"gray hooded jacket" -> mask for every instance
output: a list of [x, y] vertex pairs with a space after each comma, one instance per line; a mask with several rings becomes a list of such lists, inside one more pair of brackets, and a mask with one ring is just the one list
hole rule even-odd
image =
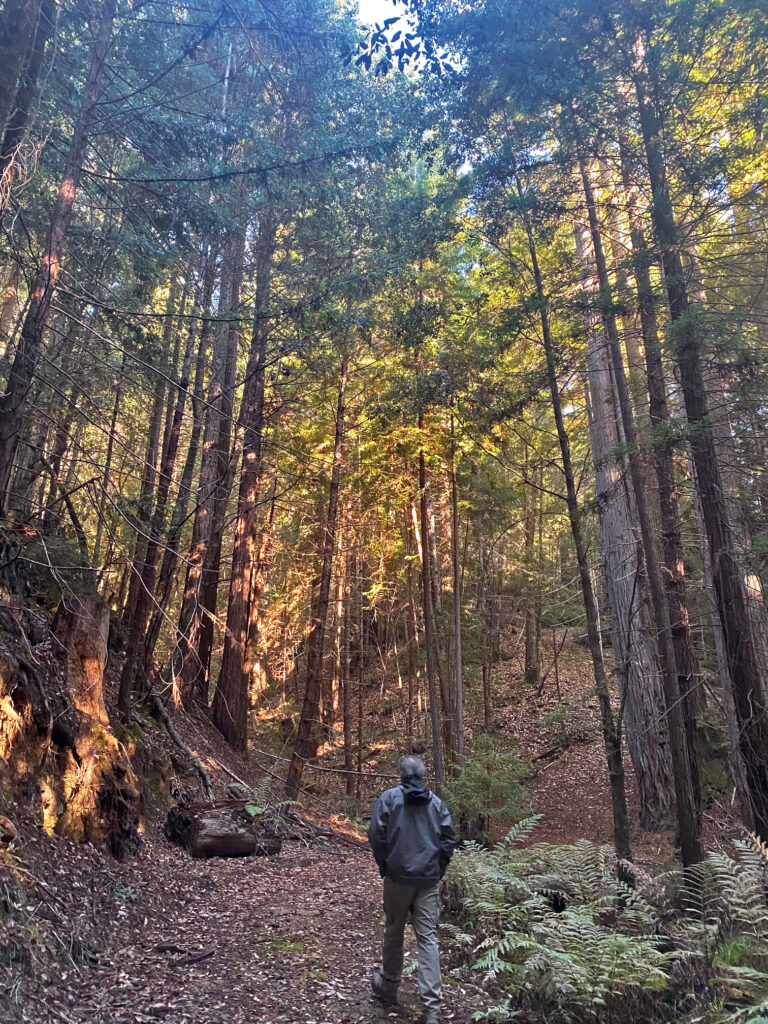
[[404, 780], [399, 786], [387, 790], [376, 800], [368, 831], [368, 840], [381, 875], [399, 883], [419, 889], [432, 888], [443, 877], [457, 842], [449, 811], [443, 802], [425, 786], [421, 780], [412, 776]]

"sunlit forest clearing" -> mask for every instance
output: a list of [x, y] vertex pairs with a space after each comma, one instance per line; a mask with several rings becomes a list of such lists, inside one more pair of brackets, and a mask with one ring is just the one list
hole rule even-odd
[[0, 1016], [11, 1023], [344, 1024], [418, 1019], [417, 985], [408, 966], [397, 1007], [371, 1000], [370, 976], [381, 956], [381, 883], [364, 835], [375, 798], [397, 782], [400, 755], [419, 755], [462, 840], [440, 888], [445, 1022], [768, 1024], [768, 351], [768, 15], [758, 0], [575, 0], [570, 4], [487, 0], [242, 0], [4, 0], [0, 5]]

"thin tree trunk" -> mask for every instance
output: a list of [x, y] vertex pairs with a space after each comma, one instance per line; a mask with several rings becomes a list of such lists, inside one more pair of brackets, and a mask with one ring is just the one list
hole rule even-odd
[[212, 720], [227, 741], [237, 749], [246, 750], [249, 683], [247, 653], [251, 593], [256, 583], [254, 572], [259, 555], [260, 537], [258, 524], [264, 449], [263, 441], [267, 346], [270, 333], [267, 317], [270, 303], [271, 267], [275, 243], [276, 220], [267, 214], [262, 220], [256, 260], [256, 289], [253, 330], [240, 417], [244, 430], [243, 450], [233, 551], [226, 628], [221, 667], [212, 706]]
[[26, 65], [22, 73], [15, 98], [15, 107], [6, 125], [0, 148], [0, 221], [9, 204], [17, 166], [17, 157], [25, 136], [35, 95], [46, 46], [53, 32], [56, 10], [56, 0], [42, 0], [33, 43]]
[[[421, 543], [422, 566], [422, 595], [425, 639], [426, 665], [432, 735], [433, 759], [433, 771], [436, 791], [440, 794], [444, 785], [444, 776], [440, 713], [437, 691], [436, 641], [433, 610], [432, 563], [429, 546], [425, 541], [429, 535], [426, 464], [423, 447], [419, 452], [419, 499], [422, 545]], [[418, 421], [419, 433], [423, 435], [424, 425], [423, 413], [419, 410]]]
[[[365, 678], [365, 648], [363, 583], [364, 579], [364, 560], [363, 553], [365, 536], [361, 530], [358, 540], [357, 569], [357, 614], [358, 636], [357, 664], [358, 674], [357, 699], [357, 746], [355, 795], [357, 800], [361, 800], [362, 783], [364, 708]], [[357, 470], [359, 479], [360, 469], [359, 434], [358, 435]]]
[[34, 37], [40, 10], [40, 0], [6, 0], [0, 19], [0, 133], [4, 131], [13, 112], [17, 94], [17, 85], [20, 75], [23, 77], [24, 64], [30, 57], [30, 42]]
[[100, 561], [102, 536], [106, 519], [106, 513], [109, 494], [116, 426], [122, 397], [123, 378], [127, 354], [124, 348], [121, 354], [120, 367], [115, 385], [115, 396], [111, 416], [103, 473], [101, 481], [101, 493], [99, 497], [99, 510], [92, 559], [93, 568], [101, 571]]
[[415, 608], [412, 558], [413, 544], [412, 529], [407, 507], [404, 511], [404, 537], [406, 556], [406, 577], [407, 597], [406, 620], [406, 635], [407, 649], [406, 653], [407, 667], [407, 682], [408, 702], [406, 716], [406, 723], [407, 741], [406, 748], [409, 753], [413, 753], [414, 735], [414, 708], [416, 673], [415, 663], [416, 645], [416, 615]]
[[348, 549], [345, 558], [343, 580], [343, 626], [341, 660], [341, 676], [344, 764], [347, 773], [345, 779], [347, 796], [352, 797], [355, 792], [355, 780], [354, 776], [352, 714], [351, 697], [351, 557]]
[[462, 590], [461, 567], [459, 552], [459, 524], [454, 415], [451, 413], [451, 495], [452, 517], [452, 543], [454, 606], [454, 652], [456, 727], [456, 755], [457, 767], [460, 771], [464, 756], [464, 733], [462, 657]]
[[[128, 720], [139, 652], [148, 623], [154, 591], [155, 568], [159, 537], [155, 522], [156, 508], [163, 507], [171, 479], [167, 466], [158, 466], [158, 460], [161, 455], [161, 439], [166, 391], [167, 355], [174, 324], [172, 315], [176, 300], [175, 283], [169, 291], [164, 329], [161, 340], [159, 363], [147, 438], [147, 444], [139, 497], [137, 546], [124, 621], [128, 634], [125, 657], [121, 674], [118, 699], [118, 707], [124, 719]], [[159, 470], [160, 476], [157, 494], [155, 501], [155, 484]]]
[[[65, 244], [80, 180], [90, 127], [94, 119], [115, 16], [116, 0], [103, 0], [99, 27], [92, 51], [91, 61], [84, 92], [84, 97], [75, 126], [65, 165], [63, 178], [51, 218], [47, 244], [32, 285], [29, 302], [18, 345], [8, 379], [6, 391], [0, 398], [0, 513], [4, 508], [5, 494], [10, 477], [14, 454], [31, 384], [36, 370], [49, 313], [56, 287]], [[6, 72], [7, 65], [0, 63]]]
[[[541, 681], [540, 618], [538, 614], [538, 600], [531, 598], [531, 592], [535, 588], [529, 584], [528, 593], [525, 603], [525, 647], [524, 680], [527, 686], [538, 690]], [[525, 568], [530, 580], [534, 570], [536, 522], [535, 501], [531, 478], [529, 448], [528, 444], [524, 442], [523, 464]], [[538, 578], [534, 586], [538, 587]]]
[[[526, 216], [525, 225], [535, 284], [546, 361], [548, 381], [566, 485], [566, 502], [577, 561], [587, 623], [587, 634], [600, 709], [612, 803], [615, 848], [619, 858], [630, 859], [631, 853], [620, 728], [614, 717], [601, 646], [597, 609], [582, 527], [569, 440], [563, 417], [558, 381], [554, 344], [551, 334], [547, 301], [532, 230]], [[517, 188], [522, 199], [522, 187], [518, 181]]]
[[[234, 319], [230, 324], [227, 340], [226, 367], [217, 442], [218, 467], [212, 514], [210, 540], [206, 550], [202, 582], [201, 599], [202, 620], [200, 626], [196, 659], [187, 663], [197, 674], [198, 681], [194, 686], [207, 702], [217, 608], [223, 535], [236, 467], [235, 456], [242, 433], [242, 424], [238, 422], [238, 430], [233, 433], [236, 374], [240, 332], [238, 322]], [[232, 294], [232, 313], [237, 316], [242, 281], [245, 249], [245, 231], [238, 237], [237, 258]]]
[[203, 615], [203, 591], [208, 550], [212, 539], [214, 510], [221, 467], [219, 447], [222, 413], [225, 406], [224, 394], [227, 382], [231, 323], [228, 318], [238, 301], [236, 292], [239, 282], [243, 236], [239, 232], [231, 234], [226, 243], [222, 263], [218, 313], [220, 318], [215, 338], [203, 433], [202, 453], [193, 530], [179, 620], [177, 645], [172, 657], [170, 675], [175, 701], [189, 708], [194, 706], [207, 707], [207, 685], [204, 666], [200, 662], [199, 649]]
[[10, 345], [14, 322], [14, 311], [18, 296], [19, 264], [15, 259], [11, 264], [9, 275], [4, 289], [2, 307], [0, 311], [0, 344], [2, 344], [2, 354], [1, 359], [5, 360]]
[[[178, 558], [178, 552], [182, 529], [187, 517], [187, 512], [192, 494], [192, 483], [199, 450], [203, 421], [203, 405], [205, 364], [212, 326], [211, 303], [215, 279], [215, 251], [209, 250], [205, 256], [202, 274], [202, 293], [199, 312], [202, 316], [191, 396], [192, 421], [189, 442], [171, 516], [168, 534], [157, 582], [155, 607], [145, 641], [144, 664], [150, 664], [166, 613]], [[197, 323], [194, 317], [189, 330], [195, 330]]]
[[318, 596], [308, 641], [305, 695], [295, 745], [289, 766], [285, 788], [285, 799], [297, 799], [305, 762], [316, 755], [320, 737], [319, 707], [326, 622], [330, 597], [341, 468], [343, 449], [346, 391], [348, 375], [348, 358], [345, 340], [345, 349], [342, 361], [337, 404], [333, 459], [326, 524], [324, 534], [322, 565]]

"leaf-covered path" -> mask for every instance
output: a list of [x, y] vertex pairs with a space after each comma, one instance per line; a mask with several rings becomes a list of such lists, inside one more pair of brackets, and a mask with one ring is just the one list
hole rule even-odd
[[[91, 949], [70, 971], [52, 979], [35, 1002], [35, 1021], [117, 1024], [163, 1021], [170, 1024], [354, 1024], [389, 1021], [398, 1024], [417, 1020], [420, 1012], [414, 975], [404, 981], [400, 1008], [390, 1012], [369, 999], [369, 978], [378, 956], [381, 919], [379, 878], [369, 854], [361, 850], [315, 850], [289, 842], [277, 858], [198, 861], [165, 844], [154, 845], [140, 862], [111, 869], [112, 887], [117, 895], [117, 921], [98, 952]], [[449, 978], [446, 985], [446, 1020], [462, 1024], [472, 1018], [465, 991]], [[408, 935], [409, 961], [416, 955], [412, 936]]]

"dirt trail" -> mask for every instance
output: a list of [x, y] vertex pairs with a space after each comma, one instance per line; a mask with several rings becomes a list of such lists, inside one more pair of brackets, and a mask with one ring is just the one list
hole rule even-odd
[[[159, 842], [137, 863], [112, 866], [109, 885], [115, 894], [111, 932], [99, 946], [78, 957], [71, 971], [46, 978], [19, 1019], [68, 1024], [136, 1024], [153, 1021], [180, 1024], [350, 1024], [387, 1021], [397, 1024], [416, 1021], [420, 1012], [415, 976], [404, 979], [399, 1010], [387, 1010], [369, 999], [369, 979], [379, 952], [381, 883], [369, 853], [355, 850], [315, 850], [289, 842], [277, 858], [197, 861]], [[446, 1020], [466, 1024], [477, 1005], [469, 1006], [459, 984], [449, 976], [446, 985]], [[415, 947], [408, 928], [409, 963], [414, 961]], [[103, 888], [105, 880], [93, 878], [93, 886]]]

